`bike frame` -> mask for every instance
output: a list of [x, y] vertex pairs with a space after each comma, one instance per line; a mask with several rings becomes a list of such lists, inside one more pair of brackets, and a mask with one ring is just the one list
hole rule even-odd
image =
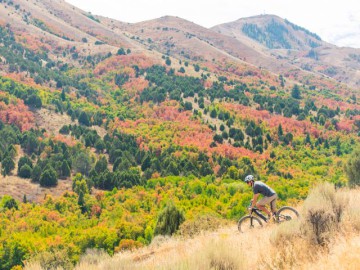
[[267, 223], [268, 221], [268, 219], [260, 212], [261, 210], [257, 208], [252, 208], [250, 215], [252, 218], [253, 214], [254, 213], [265, 222]]

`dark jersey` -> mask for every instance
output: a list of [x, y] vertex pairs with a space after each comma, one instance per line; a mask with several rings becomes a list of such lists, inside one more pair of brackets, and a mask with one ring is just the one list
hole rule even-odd
[[260, 181], [255, 181], [254, 183], [253, 190], [254, 194], [258, 194], [259, 193], [263, 195], [263, 196], [270, 197], [277, 193], [276, 192], [264, 183]]

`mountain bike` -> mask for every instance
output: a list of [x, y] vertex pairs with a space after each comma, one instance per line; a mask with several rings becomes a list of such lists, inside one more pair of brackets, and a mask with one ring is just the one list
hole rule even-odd
[[[238, 230], [243, 233], [254, 229], [261, 228], [263, 225], [262, 221], [266, 223], [270, 221], [265, 215], [264, 216], [260, 209], [259, 209], [255, 207], [250, 210], [250, 213], [247, 215], [242, 217], [238, 222]], [[276, 212], [275, 217], [275, 223], [280, 223], [296, 219], [299, 217], [299, 213], [294, 208], [287, 206], [283, 206]], [[249, 208], [252, 205], [250, 204]]]

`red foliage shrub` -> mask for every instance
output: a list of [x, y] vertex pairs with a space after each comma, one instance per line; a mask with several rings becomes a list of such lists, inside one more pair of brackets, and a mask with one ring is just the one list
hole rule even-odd
[[32, 112], [29, 109], [24, 103], [22, 100], [18, 99], [13, 99], [8, 105], [6, 104], [2, 101], [0, 101], [0, 120], [6, 123], [10, 124], [14, 124], [19, 127], [21, 131], [29, 130], [34, 124], [34, 116]]

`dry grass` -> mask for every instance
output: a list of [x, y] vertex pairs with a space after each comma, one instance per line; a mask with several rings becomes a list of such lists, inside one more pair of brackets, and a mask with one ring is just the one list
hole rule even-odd
[[[189, 269], [193, 270], [214, 269], [222, 270], [243, 269], [297, 269], [301, 270], [310, 269], [316, 270], [329, 269], [341, 269], [345, 270], [360, 269], [360, 238], [359, 234], [360, 224], [360, 210], [358, 206], [360, 201], [360, 190], [347, 190], [335, 191], [329, 186], [321, 185], [312, 192], [304, 204], [302, 216], [299, 220], [278, 225], [270, 224], [259, 230], [244, 234], [238, 232], [235, 224], [226, 227], [212, 232], [207, 231], [186, 239], [179, 237], [156, 237], [150, 245], [131, 252], [127, 251], [118, 253], [111, 257], [103, 252], [91, 250], [83, 256], [75, 269], [81, 270], [104, 269], [102, 270], [130, 269], [159, 270], [163, 269], [182, 270]], [[335, 225], [330, 226], [331, 230], [326, 239], [326, 245], [314, 242], [308, 229], [303, 229], [307, 226], [309, 209], [319, 209], [311, 206], [312, 202], [327, 201], [323, 198], [331, 198], [322, 209], [333, 213]], [[41, 269], [39, 262], [26, 265], [25, 269], [34, 270]], [[343, 206], [340, 220], [336, 221], [334, 210], [339, 209], [339, 205]]]

